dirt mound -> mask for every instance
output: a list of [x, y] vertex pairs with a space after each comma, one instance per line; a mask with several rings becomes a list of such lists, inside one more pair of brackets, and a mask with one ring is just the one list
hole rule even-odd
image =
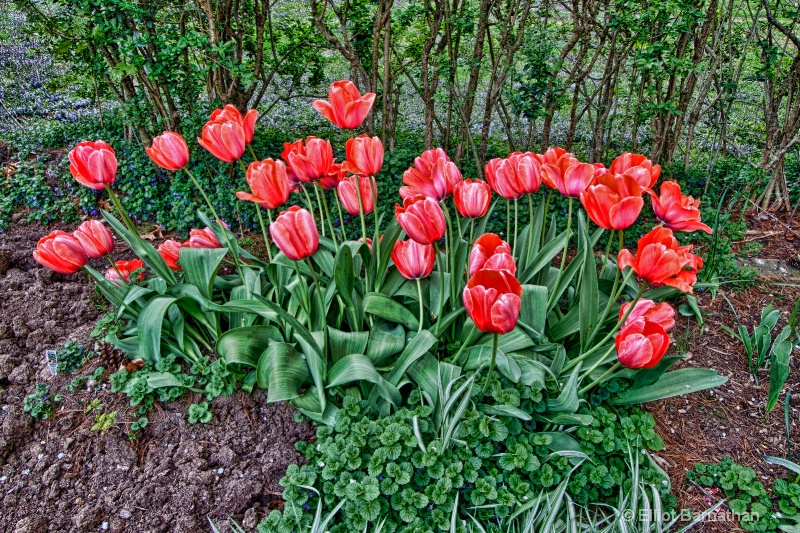
[[[61, 346], [66, 341], [90, 342], [89, 334], [101, 312], [102, 302], [82, 275], [61, 276], [38, 266], [30, 257], [37, 239], [50, 229], [16, 220], [8, 233], [0, 235], [0, 249], [8, 253], [6, 272], [0, 272], [0, 294], [3, 304], [0, 325], [0, 530], [26, 532], [104, 530], [138, 532], [209, 530], [207, 515], [219, 524], [232, 515], [251, 528], [271, 509], [281, 505], [279, 480], [287, 465], [300, 459], [293, 444], [314, 434], [310, 425], [294, 423], [293, 410], [283, 404], [266, 405], [263, 391], [250, 395], [239, 393], [212, 401], [213, 420], [207, 425], [186, 423], [189, 397], [147, 414], [150, 423], [131, 438], [130, 424], [141, 417], [122, 395], [109, 393], [106, 376], [71, 392], [65, 389], [75, 375], [50, 376], [43, 351]], [[49, 421], [33, 420], [23, 409], [23, 398], [34, 390], [37, 383], [46, 383], [64, 399]], [[91, 429], [97, 414], [117, 412], [116, 422], [105, 435]], [[79, 374], [89, 375], [96, 363], [89, 363]], [[85, 413], [92, 401], [97, 409]]]

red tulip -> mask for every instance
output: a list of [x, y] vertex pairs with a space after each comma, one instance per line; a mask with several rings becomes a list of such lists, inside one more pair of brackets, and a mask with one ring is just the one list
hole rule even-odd
[[485, 165], [485, 172], [490, 185], [495, 192], [507, 199], [517, 199], [526, 194], [531, 194], [537, 191], [542, 184], [541, 171], [541, 163], [534, 153], [528, 152], [516, 152], [511, 154], [505, 159], [495, 158]]
[[188, 244], [172, 240], [167, 240], [159, 246], [157, 250], [166, 263], [169, 268], [173, 270], [180, 270], [181, 266], [178, 263], [180, 256], [180, 249]]
[[156, 137], [149, 148], [144, 148], [147, 154], [155, 164], [167, 170], [177, 171], [183, 169], [187, 164], [189, 160], [189, 154], [188, 147], [182, 136], [174, 132], [165, 132], [161, 135]]
[[701, 258], [691, 253], [693, 246], [679, 246], [671, 230], [663, 227], [658, 226], [639, 239], [636, 257], [627, 249], [621, 250], [618, 257], [618, 264], [620, 268], [631, 267], [640, 278], [648, 282], [655, 287], [665, 285], [671, 286], [683, 292], [691, 293], [697, 278], [697, 271], [702, 267], [703, 263]]
[[360, 126], [372, 107], [376, 95], [372, 93], [367, 93], [362, 96], [356, 86], [348, 80], [341, 80], [333, 83], [328, 91], [329, 101], [317, 100], [312, 103], [313, 108], [339, 127], [345, 129], [354, 129]]
[[257, 110], [251, 108], [243, 117], [235, 106], [228, 104], [222, 110], [218, 109], [211, 113], [210, 121], [221, 120], [235, 122], [241, 125], [243, 129], [246, 143], [250, 143], [254, 135], [254, 130], [258, 114]]
[[487, 182], [480, 180], [467, 179], [458, 183], [454, 189], [454, 203], [459, 214], [463, 217], [475, 219], [483, 217], [487, 213], [491, 200], [491, 189]]
[[293, 206], [281, 213], [270, 226], [270, 235], [280, 250], [291, 260], [300, 261], [314, 254], [319, 247], [319, 234], [312, 214], [307, 210], [298, 206]]
[[638, 182], [632, 176], [626, 175], [603, 174], [597, 177], [593, 183], [580, 193], [580, 200], [592, 221], [599, 226], [608, 230], [615, 229], [620, 230], [626, 229], [632, 225], [638, 217], [644, 204], [642, 197], [643, 191]]
[[410, 280], [416, 280], [429, 276], [434, 266], [435, 258], [435, 251], [433, 246], [429, 244], [420, 244], [413, 240], [409, 239], [404, 241], [396, 240], [391, 256], [396, 266], [403, 277]]
[[228, 105], [222, 110], [215, 110], [207, 123], [203, 126], [201, 138], [197, 139], [199, 144], [217, 158], [229, 163], [241, 158], [244, 153], [247, 144], [252, 139], [254, 124], [257, 113], [254, 109], [247, 113], [247, 122], [233, 105]]
[[190, 229], [189, 247], [194, 248], [204, 248], [208, 249], [215, 248], [223, 248], [213, 231], [209, 226], [202, 229]]
[[85, 141], [78, 144], [74, 149], [69, 152], [68, 157], [70, 164], [70, 172], [79, 183], [95, 190], [103, 190], [106, 185], [114, 184], [117, 168], [117, 161], [114, 151], [105, 141]]
[[560, 160], [565, 157], [568, 160], [574, 158], [574, 155], [559, 147], [553, 147], [548, 149], [545, 153], [540, 156], [540, 163], [545, 164], [558, 165]]
[[87, 255], [92, 258], [99, 258], [104, 256], [111, 252], [114, 248], [114, 241], [112, 233], [107, 229], [103, 223], [97, 220], [87, 220], [80, 225], [73, 234], [75, 238], [77, 238]]
[[349, 139], [346, 143], [346, 161], [342, 163], [343, 169], [354, 174], [368, 176], [374, 176], [379, 172], [382, 166], [384, 158], [384, 150], [380, 138], [376, 136], [371, 138], [366, 135], [361, 135], [355, 138]]
[[[104, 276], [107, 280], [114, 282], [120, 279], [120, 274], [126, 283], [131, 283], [131, 275], [136, 271], [144, 268], [143, 262], [138, 259], [128, 261], [117, 261], [115, 264], [115, 268], [109, 268], [106, 272]], [[141, 271], [137, 280], [142, 282], [145, 278], [145, 272]]]
[[639, 318], [633, 321], [629, 321], [617, 334], [615, 343], [619, 361], [623, 365], [630, 368], [652, 368], [659, 363], [669, 347], [669, 337], [661, 325], [646, 318]]
[[508, 270], [512, 275], [516, 275], [516, 265], [512, 255], [510, 245], [494, 233], [485, 233], [475, 240], [469, 258], [469, 275], [471, 276], [480, 270], [484, 269], [491, 270]]
[[[298, 140], [293, 143], [284, 142], [284, 149], [281, 156], [286, 165], [286, 171], [290, 186], [290, 191], [293, 192], [298, 189], [300, 181], [297, 177], [289, 164], [289, 155], [292, 153], [301, 153], [303, 150], [303, 140]], [[332, 167], [333, 169], [333, 162]]]
[[464, 305], [468, 314], [479, 330], [491, 333], [504, 334], [513, 330], [518, 322], [521, 302], [522, 288], [518, 280], [506, 270], [480, 270], [470, 278], [462, 294]]
[[[675, 311], [669, 304], [665, 302], [657, 304], [651, 300], [642, 298], [636, 302], [636, 305], [627, 318], [624, 325], [627, 325], [636, 320], [643, 318], [660, 325], [666, 332], [674, 327], [675, 323], [674, 319]], [[631, 302], [625, 302], [620, 309], [619, 320], [621, 321], [629, 309]]]
[[446, 222], [442, 209], [435, 199], [418, 196], [405, 199], [402, 207], [396, 204], [395, 213], [399, 224], [410, 238], [421, 244], [431, 244], [443, 238], [446, 228]]
[[[569, 153], [564, 152], [560, 149], [550, 149], [543, 155], [542, 176], [543, 182], [551, 188], [556, 189], [564, 196], [573, 197], [579, 197], [581, 192], [589, 186], [595, 176], [595, 167], [587, 163], [581, 163]], [[561, 150], [561, 152], [551, 152], [551, 150]], [[561, 155], [556, 158], [557, 153]]]
[[328, 174], [334, 161], [332, 147], [330, 142], [313, 136], [308, 136], [305, 141], [304, 145], [302, 141], [297, 141], [291, 145], [287, 155], [289, 165], [292, 171], [299, 181], [306, 183], [318, 180]]
[[338, 185], [337, 190], [338, 197], [342, 205], [350, 215], [360, 215], [358, 192], [356, 189], [357, 185], [360, 190], [361, 200], [364, 214], [368, 214], [373, 212], [376, 200], [373, 189], [377, 195], [377, 190], [374, 177], [370, 176], [354, 176], [343, 179]]
[[246, 178], [253, 194], [241, 191], [237, 192], [236, 196], [242, 200], [254, 202], [267, 209], [274, 209], [279, 207], [287, 201], [290, 193], [290, 184], [286, 172], [286, 165], [281, 161], [276, 161], [270, 158], [259, 162], [254, 162], [249, 165], [246, 172]]
[[321, 178], [319, 182], [323, 189], [336, 189], [338, 185], [347, 175], [347, 171], [342, 168], [342, 163], [333, 163], [327, 174]]
[[643, 155], [627, 153], [626, 152], [616, 158], [612, 163], [608, 170], [612, 174], [627, 174], [635, 177], [643, 188], [652, 188], [659, 178], [661, 171], [660, 165], [653, 165], [652, 162]]
[[88, 257], [83, 247], [77, 238], [70, 234], [62, 231], [57, 230], [38, 240], [36, 249], [33, 253], [34, 259], [42, 265], [60, 274], [71, 274], [81, 269], [88, 262]]
[[404, 174], [403, 179], [405, 186], [400, 188], [400, 194], [403, 199], [412, 198], [420, 195], [435, 199], [440, 202], [453, 192], [455, 186], [462, 181], [462, 176], [460, 171], [441, 148], [434, 148], [426, 151], [415, 159], [414, 166], [409, 168]]
[[673, 181], [666, 181], [661, 184], [660, 197], [655, 195], [652, 191], [648, 191], [651, 197], [653, 209], [657, 219], [667, 227], [675, 231], [685, 231], [692, 232], [696, 230], [701, 230], [711, 235], [712, 229], [701, 221], [701, 215], [699, 209], [700, 200], [695, 200], [690, 196], [682, 195], [679, 184]]

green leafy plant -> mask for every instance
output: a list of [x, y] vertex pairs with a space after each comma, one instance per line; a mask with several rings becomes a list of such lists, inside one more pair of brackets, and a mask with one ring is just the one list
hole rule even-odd
[[61, 403], [61, 396], [57, 394], [50, 396], [48, 384], [37, 384], [34, 392], [26, 396], [23, 401], [23, 412], [29, 413], [32, 418], [45, 420], [51, 417], [55, 404]]
[[212, 414], [207, 407], [209, 407], [208, 402], [202, 402], [200, 403], [190, 405], [188, 412], [188, 417], [187, 419], [190, 424], [195, 424], [199, 422], [204, 424], [210, 422], [212, 418]]
[[131, 423], [130, 428], [131, 432], [135, 432], [140, 430], [146, 427], [149, 423], [149, 419], [146, 417], [140, 417], [139, 419]]
[[64, 373], [68, 373], [72, 372], [84, 364], [95, 355], [92, 351], [87, 349], [83, 344], [76, 342], [67, 342], [56, 351], [57, 364], [58, 372]]
[[91, 428], [92, 431], [97, 431], [104, 435], [116, 424], [117, 411], [113, 411], [109, 413], [98, 413], [95, 418], [95, 421]]

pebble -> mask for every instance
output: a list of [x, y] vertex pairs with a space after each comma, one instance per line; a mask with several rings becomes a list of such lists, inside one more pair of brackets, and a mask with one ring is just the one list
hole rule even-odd
[[101, 527], [102, 531], [103, 529], [104, 531], [109, 529], [109, 525], [108, 522], [102, 522]]
[[224, 472], [224, 468], [220, 468], [217, 470], [217, 474], [219, 475], [222, 475]]
[[131, 518], [132, 517], [132, 513], [131, 511], [126, 509], [122, 509], [119, 514], [120, 518], [124, 519], [126, 520]]
[[59, 460], [64, 458], [65, 456], [65, 454], [63, 453], [59, 453], [57, 456], [57, 457]]
[[0, 483], [4, 482], [8, 479], [7, 476], [4, 476], [0, 477]]

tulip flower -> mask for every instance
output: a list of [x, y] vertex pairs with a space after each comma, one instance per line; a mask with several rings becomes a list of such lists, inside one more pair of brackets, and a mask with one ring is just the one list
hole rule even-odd
[[490, 185], [495, 192], [507, 199], [518, 199], [527, 194], [531, 194], [537, 191], [542, 184], [541, 171], [541, 163], [531, 151], [526, 153], [516, 152], [503, 159], [497, 158], [490, 160], [485, 167], [485, 172]]
[[665, 354], [669, 346], [669, 336], [659, 323], [643, 318], [639, 318], [632, 321], [628, 321], [616, 336], [615, 343], [619, 361], [622, 365], [631, 368], [651, 368], [657, 365]]
[[[109, 268], [106, 272], [104, 276], [107, 280], [114, 282], [120, 279], [120, 274], [126, 283], [131, 283], [131, 275], [135, 272], [144, 268], [143, 262], [138, 259], [128, 261], [117, 261], [112, 268]], [[145, 278], [145, 272], [143, 271], [139, 273], [138, 281], [143, 281]]]
[[342, 163], [342, 169], [354, 174], [368, 176], [374, 176], [379, 172], [382, 166], [384, 158], [384, 150], [380, 138], [376, 136], [371, 138], [366, 135], [361, 135], [355, 138], [349, 139], [346, 143], [346, 161]]
[[166, 263], [169, 268], [173, 270], [180, 270], [181, 267], [178, 263], [180, 256], [180, 249], [188, 245], [187, 243], [183, 243], [173, 240], [167, 240], [159, 246], [157, 250]]
[[660, 165], [653, 165], [652, 162], [643, 155], [627, 153], [626, 152], [616, 158], [607, 170], [613, 174], [627, 174], [635, 177], [643, 188], [652, 188], [659, 178], [661, 171]]
[[[643, 318], [660, 325], [665, 331], [669, 331], [674, 327], [675, 323], [674, 319], [675, 311], [669, 304], [665, 302], [658, 304], [648, 299], [639, 299], [636, 303], [633, 309], [627, 317], [623, 326], [627, 325], [636, 320]], [[620, 309], [619, 320], [622, 321], [625, 317], [632, 302], [625, 302]]]
[[356, 86], [350, 80], [341, 80], [333, 83], [328, 91], [329, 100], [316, 100], [311, 105], [326, 118], [339, 127], [345, 129], [354, 129], [360, 126], [373, 105], [376, 95], [372, 93], [367, 93], [362, 96]]
[[660, 196], [656, 196], [652, 191], [648, 191], [651, 197], [652, 205], [656, 218], [669, 228], [675, 231], [683, 231], [692, 232], [699, 229], [711, 235], [712, 229], [701, 221], [701, 215], [699, 209], [700, 200], [694, 200], [694, 197], [682, 195], [679, 184], [673, 181], [666, 181], [661, 184]]
[[339, 183], [345, 178], [347, 174], [346, 170], [342, 169], [342, 163], [333, 163], [327, 174], [321, 178], [319, 182], [323, 189], [329, 190], [332, 189], [336, 189]]
[[117, 168], [117, 161], [114, 151], [105, 141], [85, 141], [80, 143], [67, 154], [70, 164], [70, 172], [79, 183], [95, 190], [103, 190], [106, 185], [114, 184]]
[[396, 240], [391, 256], [395, 264], [402, 276], [409, 280], [418, 280], [426, 277], [430, 275], [434, 266], [435, 258], [435, 251], [433, 246], [420, 244], [411, 239], [403, 241]]
[[469, 280], [462, 294], [464, 305], [468, 314], [479, 330], [491, 333], [504, 334], [513, 330], [518, 322], [521, 302], [522, 288], [519, 282], [510, 272], [503, 270], [479, 270]]
[[77, 238], [87, 255], [92, 258], [100, 258], [110, 253], [114, 248], [114, 241], [113, 236], [109, 229], [101, 222], [97, 220], [87, 220], [80, 225], [72, 235]]
[[228, 105], [222, 110], [215, 110], [207, 123], [203, 126], [201, 136], [197, 139], [199, 144], [217, 158], [222, 161], [230, 163], [241, 158], [244, 153], [246, 146], [252, 138], [257, 111], [253, 110], [249, 111], [245, 120], [234, 106]]
[[627, 175], [616, 175], [608, 173], [598, 176], [592, 184], [580, 193], [580, 200], [592, 221], [599, 226], [607, 230], [621, 230], [626, 229], [634, 223], [638, 217], [644, 204], [642, 197], [643, 191], [639, 184], [634, 177]]
[[373, 212], [376, 203], [376, 199], [373, 195], [373, 190], [377, 191], [374, 177], [370, 176], [351, 176], [344, 179], [338, 184], [337, 189], [338, 197], [342, 205], [349, 214], [354, 216], [360, 214], [358, 192], [355, 188], [359, 186], [362, 205], [364, 214], [369, 214]]
[[446, 230], [446, 222], [442, 209], [435, 199], [418, 196], [405, 199], [402, 207], [396, 204], [395, 213], [399, 224], [410, 238], [421, 244], [431, 244], [443, 238]]
[[318, 180], [328, 174], [334, 161], [332, 147], [330, 142], [313, 136], [308, 136], [305, 141], [304, 145], [302, 141], [297, 141], [289, 146], [292, 148], [287, 152], [288, 163], [294, 174], [300, 182], [306, 183]]
[[541, 155], [540, 160], [541, 164], [549, 164], [558, 166], [559, 162], [562, 158], [566, 158], [567, 160], [575, 158], [573, 154], [559, 147], [553, 147], [548, 149], [545, 153]]
[[[595, 167], [588, 163], [582, 163], [568, 153], [564, 153], [553, 163], [545, 162], [542, 166], [542, 181], [551, 188], [556, 189], [564, 196], [575, 198], [579, 197], [581, 192], [588, 187], [594, 178], [595, 172]], [[544, 161], [548, 160], [545, 156]], [[552, 161], [552, 157], [548, 158]]]
[[155, 164], [167, 170], [177, 171], [183, 169], [187, 164], [189, 160], [189, 154], [188, 147], [182, 136], [174, 132], [165, 132], [161, 135], [156, 137], [149, 148], [144, 148], [147, 154]]
[[194, 248], [204, 248], [208, 249], [217, 248], [223, 248], [213, 231], [209, 226], [202, 229], [190, 229], [189, 247]]
[[697, 271], [702, 267], [703, 263], [701, 258], [691, 253], [693, 246], [678, 246], [677, 240], [670, 229], [658, 226], [638, 240], [637, 252], [635, 256], [628, 250], [624, 249], [619, 252], [618, 261], [619, 268], [631, 267], [638, 276], [655, 287], [664, 285], [671, 286], [685, 293], [691, 293], [697, 278]]
[[314, 254], [319, 247], [319, 234], [312, 214], [307, 210], [298, 206], [293, 206], [281, 213], [270, 226], [270, 235], [280, 250], [291, 260], [300, 261]]
[[462, 217], [474, 219], [481, 218], [487, 213], [491, 200], [491, 189], [487, 182], [477, 179], [466, 179], [458, 183], [454, 189], [454, 201], [457, 211]]
[[287, 202], [290, 192], [290, 184], [287, 176], [285, 164], [281, 161], [276, 161], [268, 157], [268, 159], [251, 163], [248, 167], [246, 173], [246, 179], [253, 193], [240, 191], [235, 194], [239, 199], [254, 202], [267, 209], [275, 209]]
[[86, 265], [88, 258], [87, 254], [80, 242], [75, 236], [60, 230], [56, 230], [37, 241], [37, 247], [33, 254], [34, 259], [40, 264], [60, 274], [71, 274], [79, 270]]
[[412, 198], [419, 195], [428, 197], [440, 202], [453, 192], [456, 185], [463, 180], [460, 171], [441, 148], [434, 148], [426, 151], [415, 159], [415, 164], [406, 171], [403, 176], [403, 182], [405, 186], [400, 188], [400, 194], [403, 199]]
[[478, 238], [473, 245], [469, 258], [469, 275], [472, 276], [481, 269], [494, 270], [508, 270], [512, 275], [516, 275], [516, 265], [511, 252], [511, 247], [497, 235], [492, 233], [485, 233]]

